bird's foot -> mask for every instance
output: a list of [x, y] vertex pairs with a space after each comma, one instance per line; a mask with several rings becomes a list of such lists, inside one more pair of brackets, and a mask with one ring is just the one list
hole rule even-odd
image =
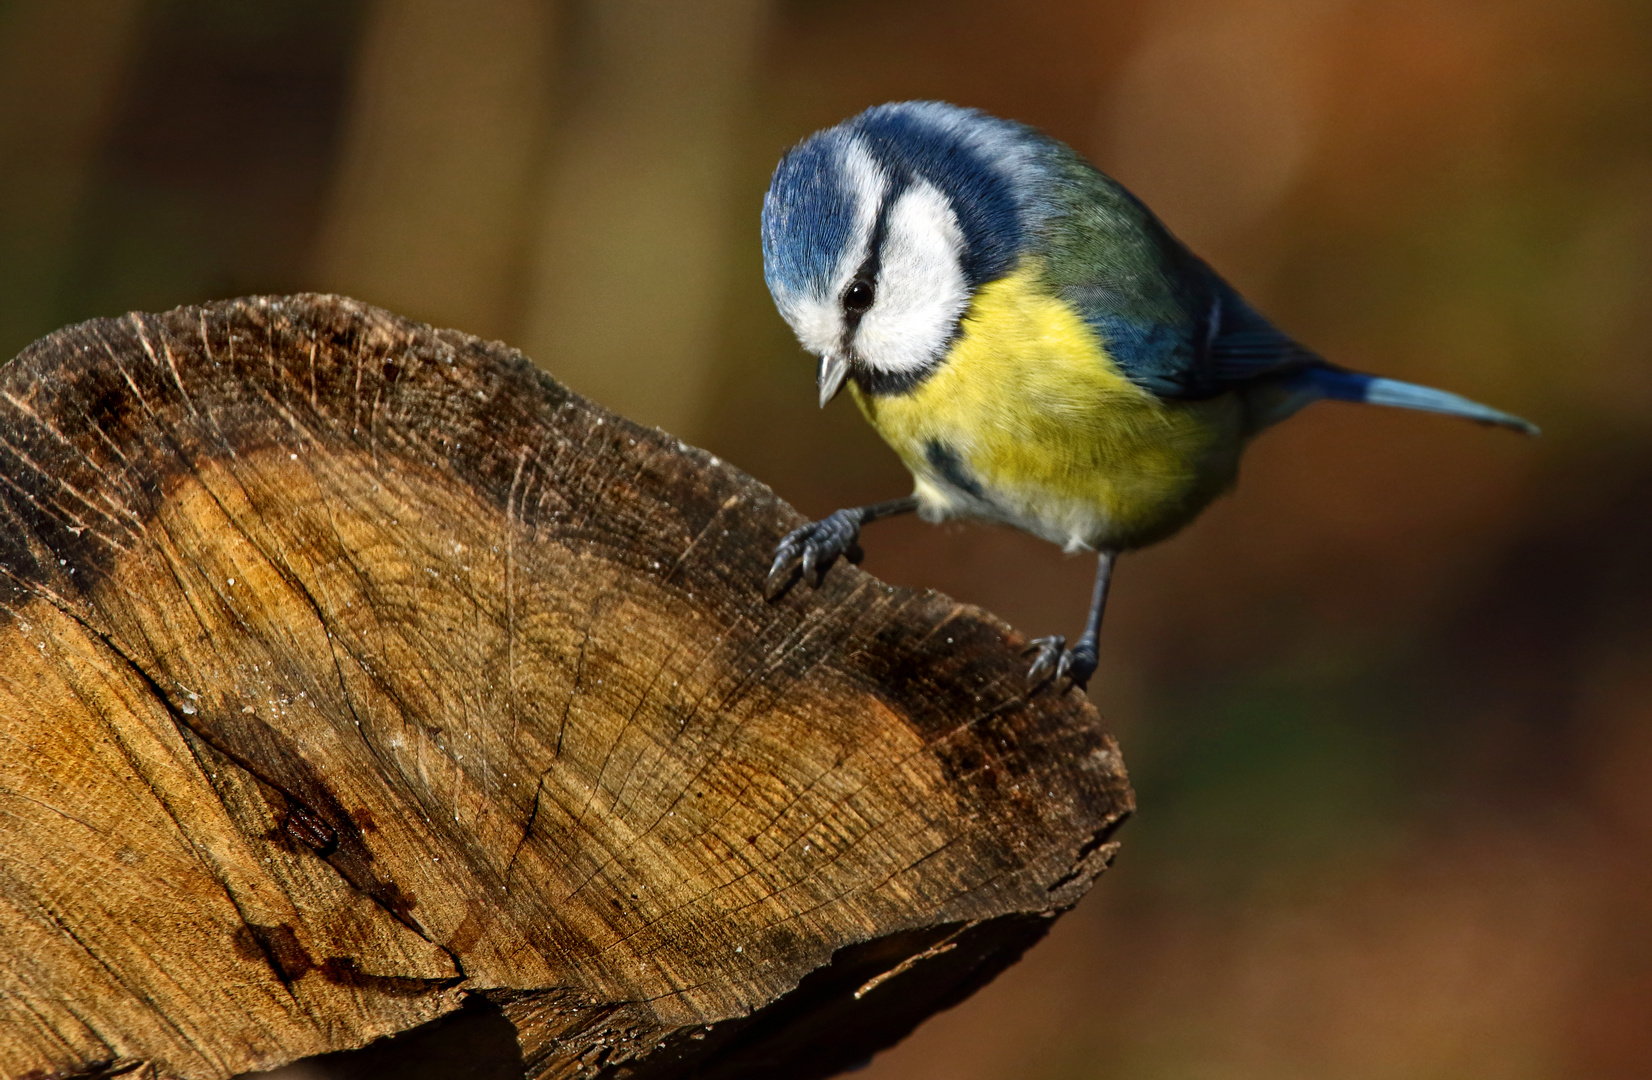
[[805, 525], [789, 533], [777, 546], [774, 559], [767, 579], [765, 592], [771, 599], [783, 591], [799, 574], [815, 588], [820, 585], [826, 572], [840, 556], [857, 565], [863, 559], [863, 552], [857, 540], [863, 517], [858, 509], [842, 509], [821, 520]]
[[1033, 640], [1023, 654], [1038, 653], [1027, 673], [1029, 682], [1039, 683], [1050, 677], [1059, 682], [1062, 678], [1070, 678], [1073, 685], [1084, 691], [1098, 666], [1097, 643], [1086, 635], [1070, 650], [1065, 647], [1065, 638], [1059, 634]]

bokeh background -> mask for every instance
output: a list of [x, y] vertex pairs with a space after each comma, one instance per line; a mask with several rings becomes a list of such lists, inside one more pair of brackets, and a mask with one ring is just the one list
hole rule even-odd
[[[771, 308], [761, 278], [755, 221], [770, 168], [789, 143], [872, 103], [942, 97], [1031, 122], [1072, 143], [1131, 186], [1266, 312], [1337, 362], [1447, 387], [1529, 416], [1546, 429], [1538, 442], [1427, 416], [1319, 405], [1252, 448], [1240, 489], [1180, 538], [1122, 563], [1092, 694], [1122, 741], [1142, 806], [1115, 868], [1022, 964], [873, 1063], [868, 1078], [1631, 1080], [1652, 1076], [1652, 221], [1652, 3], [1617, 0], [0, 0], [0, 357], [69, 321], [247, 293], [329, 289], [519, 346], [575, 389], [709, 448], [766, 481], [810, 515], [905, 492], [907, 477], [847, 404], [816, 411], [811, 367]], [[868, 533], [869, 570], [990, 607], [1029, 633], [1077, 632], [1092, 566], [1006, 530], [895, 521]]]

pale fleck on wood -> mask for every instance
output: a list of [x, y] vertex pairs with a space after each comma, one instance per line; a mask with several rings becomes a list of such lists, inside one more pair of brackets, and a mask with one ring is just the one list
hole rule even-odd
[[[761, 592], [771, 546], [800, 519], [765, 487], [725, 463], [575, 397], [508, 347], [429, 328], [336, 296], [250, 299], [86, 323], [39, 341], [0, 372], [0, 1075], [230, 1078], [444, 1021], [361, 1054], [408, 1046], [396, 1075], [433, 1071], [431, 1046], [506, 1031], [506, 1074], [538, 1077], [823, 1076], [863, 1058], [1001, 971], [1087, 890], [1115, 850], [1109, 835], [1133, 805], [1118, 750], [1081, 694], [1025, 686], [1022, 637], [989, 615], [938, 595], [891, 588], [847, 565], [768, 604]], [[368, 1075], [346, 1055], [314, 1063], [309, 1075]]]

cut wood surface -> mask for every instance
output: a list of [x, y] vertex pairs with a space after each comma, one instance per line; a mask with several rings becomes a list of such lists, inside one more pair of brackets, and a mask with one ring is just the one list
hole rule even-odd
[[[0, 371], [0, 1076], [226, 1078], [414, 1030], [515, 1032], [508, 1071], [533, 1077], [822, 1076], [856, 1062], [1012, 963], [1102, 872], [1132, 798], [1117, 749], [1081, 693], [1026, 686], [1023, 637], [989, 615], [934, 593], [892, 588], [848, 565], [768, 603], [761, 592], [772, 545], [801, 519], [765, 487], [718, 459], [582, 401], [508, 347], [413, 323], [338, 296], [249, 299], [83, 324], [44, 338]], [[346, 1054], [317, 1062], [309, 1075], [366, 1075]], [[429, 1041], [385, 1075], [435, 1069]]]

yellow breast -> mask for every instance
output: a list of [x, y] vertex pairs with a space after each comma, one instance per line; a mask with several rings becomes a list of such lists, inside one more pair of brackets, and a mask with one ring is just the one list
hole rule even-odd
[[974, 516], [1007, 522], [1066, 547], [1134, 548], [1160, 540], [1179, 529], [1233, 482], [1242, 441], [1240, 404], [1230, 395], [1194, 402], [1163, 401], [1127, 380], [1095, 334], [1066, 302], [1043, 287], [1038, 263], [1026, 259], [1016, 272], [978, 290], [947, 360], [910, 393], [873, 396], [851, 387], [862, 412], [912, 472], [926, 517]]

